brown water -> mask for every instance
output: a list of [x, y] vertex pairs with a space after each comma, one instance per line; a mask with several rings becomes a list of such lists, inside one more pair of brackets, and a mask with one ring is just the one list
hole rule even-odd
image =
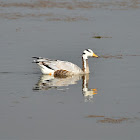
[[[102, 0], [96, 1], [92, 0], [72, 1], [73, 0], [61, 1], [57, 0], [51, 1], [31, 0], [33, 1], [23, 0], [10, 0], [6, 1], [2, 0], [0, 2], [0, 82], [0, 140], [23, 140], [27, 139], [34, 140], [94, 140], [139, 140], [140, 134], [140, 79], [140, 48], [139, 44], [140, 32], [140, 0]], [[86, 77], [54, 78], [49, 76], [42, 76], [38, 67], [32, 63], [32, 56], [41, 56], [50, 58], [70, 61], [81, 66], [81, 53], [85, 48], [90, 48], [101, 58], [95, 59], [89, 59], [90, 75]], [[88, 82], [88, 86], [84, 87], [84, 82]]]

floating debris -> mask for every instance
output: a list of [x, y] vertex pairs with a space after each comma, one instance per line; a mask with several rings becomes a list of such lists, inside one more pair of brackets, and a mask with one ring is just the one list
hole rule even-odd
[[98, 120], [97, 123], [111, 123], [116, 124], [124, 122], [122, 121], [127, 121], [131, 118], [127, 118], [124, 117], [116, 119], [112, 118], [105, 118], [102, 120]]
[[102, 55], [99, 57], [104, 58], [109, 58], [122, 59], [123, 57], [123, 55], [119, 55], [121, 54], [117, 55], [113, 55], [115, 56], [111, 55]]
[[[131, 117], [133, 118], [127, 117], [113, 117], [115, 116], [111, 117], [107, 117], [103, 115], [89, 115], [84, 118], [91, 118], [96, 119], [98, 120], [95, 122], [99, 123], [106, 123], [119, 124], [123, 122], [128, 121], [132, 123], [136, 121], [136, 120], [139, 121], [140, 119], [139, 117]], [[99, 120], [98, 118], [103, 118]]]
[[102, 36], [96, 35], [91, 38], [94, 38], [98, 39], [105, 38], [113, 38], [110, 36]]
[[98, 115], [89, 115], [85, 117], [88, 118], [97, 118], [104, 117], [106, 116]]
[[126, 55], [119, 54], [117, 55], [101, 55], [100, 58], [106, 58], [104, 59], [112, 58], [119, 59], [123, 59], [123, 56], [140, 56], [139, 54], [131, 54], [133, 55], [129, 54], [130, 55], [126, 54]]
[[73, 2], [69, 1], [58, 1], [42, 0], [37, 0], [39, 1], [31, 2], [7, 2], [9, 3], [4, 2], [0, 2], [0, 7], [18, 7], [35, 8], [65, 8], [70, 10], [74, 10], [78, 8], [83, 9], [100, 8], [109, 8], [114, 9], [125, 10], [129, 8], [136, 8], [134, 9], [140, 8], [139, 2], [137, 2], [134, 0], [130, 5], [130, 2], [128, 1], [123, 2], [125, 1], [108, 2], [91, 1], [71, 1]]
[[130, 54], [125, 56], [140, 56], [139, 54], [131, 54], [133, 55]]

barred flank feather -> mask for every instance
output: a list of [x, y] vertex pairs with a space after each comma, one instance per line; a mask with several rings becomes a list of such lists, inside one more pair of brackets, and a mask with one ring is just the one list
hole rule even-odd
[[66, 70], [61, 70], [63, 69], [59, 70], [58, 70], [54, 72], [54, 76], [57, 77], [66, 77], [72, 74], [72, 73]]

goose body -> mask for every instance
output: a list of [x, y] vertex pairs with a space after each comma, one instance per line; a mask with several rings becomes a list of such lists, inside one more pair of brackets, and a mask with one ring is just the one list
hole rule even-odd
[[47, 74], [57, 76], [67, 76], [71, 75], [84, 74], [89, 73], [88, 58], [89, 57], [99, 57], [90, 49], [86, 49], [88, 50], [84, 50], [82, 56], [83, 65], [83, 69], [82, 69], [75, 64], [72, 63], [67, 61], [56, 60], [52, 60], [47, 58], [37, 57], [32, 57], [35, 58], [34, 63], [37, 63], [40, 68], [42, 73], [45, 74]]

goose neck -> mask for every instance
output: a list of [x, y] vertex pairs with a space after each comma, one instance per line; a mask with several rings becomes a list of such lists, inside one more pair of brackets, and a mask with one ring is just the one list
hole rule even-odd
[[82, 56], [83, 69], [84, 74], [85, 73], [89, 73], [89, 70], [88, 59], [84, 59]]

